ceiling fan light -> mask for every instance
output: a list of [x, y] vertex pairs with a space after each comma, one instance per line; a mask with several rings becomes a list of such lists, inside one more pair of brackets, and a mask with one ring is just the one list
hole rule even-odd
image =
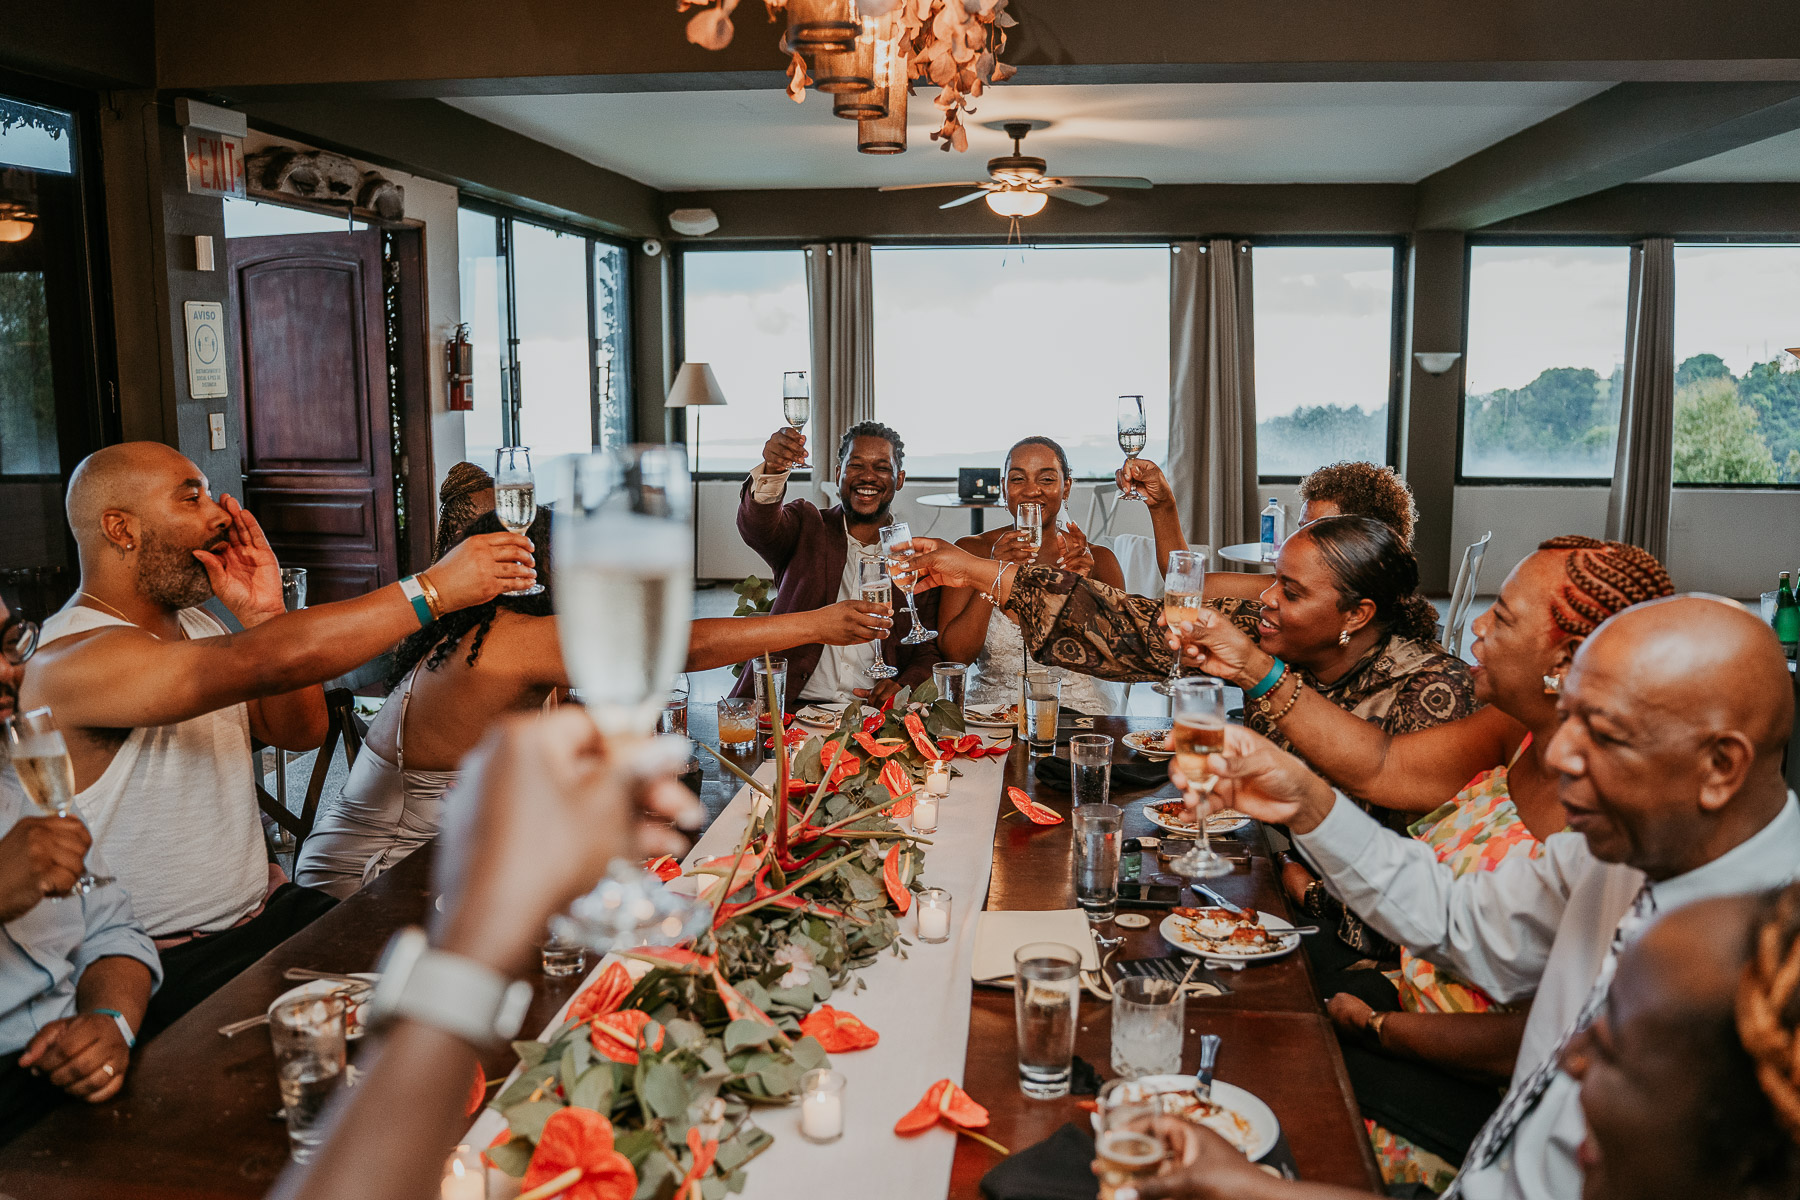
[[16, 215], [0, 215], [0, 243], [15, 243], [23, 241], [31, 235], [35, 227], [33, 218], [22, 214]]
[[1048, 196], [1041, 192], [1021, 188], [1016, 190], [1011, 189], [990, 191], [985, 199], [987, 206], [998, 215], [1011, 218], [1025, 217], [1037, 214], [1046, 206]]

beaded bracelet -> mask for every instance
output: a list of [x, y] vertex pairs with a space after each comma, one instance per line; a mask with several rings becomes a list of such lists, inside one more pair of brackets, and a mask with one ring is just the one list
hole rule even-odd
[[1295, 674], [1295, 685], [1286, 704], [1277, 712], [1270, 712], [1271, 706], [1267, 698], [1257, 702], [1260, 711], [1264, 717], [1272, 725], [1278, 724], [1296, 705], [1304, 685]]

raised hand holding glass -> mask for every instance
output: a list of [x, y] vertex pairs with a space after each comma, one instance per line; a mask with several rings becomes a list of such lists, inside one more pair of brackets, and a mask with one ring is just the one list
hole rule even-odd
[[925, 628], [917, 611], [912, 586], [918, 574], [909, 568], [911, 533], [908, 523], [898, 522], [881, 528], [879, 535], [890, 573], [896, 585], [904, 591], [911, 620], [911, 630], [900, 642], [907, 645], [921, 644], [937, 636], [937, 632]]
[[[859, 598], [866, 603], [881, 605], [891, 617], [892, 611], [892, 584], [883, 558], [864, 556], [858, 562]], [[881, 637], [872, 640], [873, 662], [867, 673], [874, 680], [890, 679], [899, 673], [897, 668], [885, 662]]]
[[[528, 446], [500, 447], [496, 452], [496, 469], [494, 475], [495, 513], [502, 525], [512, 533], [525, 534], [536, 517], [535, 482]], [[533, 582], [530, 586], [510, 593], [514, 595], [531, 595], [543, 593], [542, 583]]]

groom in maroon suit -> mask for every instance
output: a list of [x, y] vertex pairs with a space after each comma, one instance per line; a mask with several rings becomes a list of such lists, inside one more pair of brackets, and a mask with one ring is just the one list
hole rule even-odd
[[[773, 569], [777, 586], [774, 613], [814, 610], [843, 600], [858, 599], [858, 559], [880, 557], [879, 529], [891, 521], [890, 506], [904, 480], [902, 439], [892, 428], [870, 420], [853, 426], [844, 435], [838, 448], [840, 504], [821, 510], [803, 498], [782, 503], [790, 468], [806, 464], [806, 444], [801, 431], [784, 426], [765, 443], [764, 459], [744, 484], [736, 523], [743, 538]], [[867, 643], [844, 647], [800, 646], [788, 652], [787, 706], [858, 699], [879, 706], [899, 689], [928, 679], [939, 655], [936, 639], [914, 645], [901, 644], [911, 625], [898, 614], [904, 600], [896, 595], [896, 624], [881, 646], [882, 659], [900, 670], [894, 678], [875, 681], [866, 672], [874, 664], [875, 650]], [[937, 613], [937, 590], [916, 596], [920, 619], [931, 629]], [[752, 677], [746, 670], [733, 694], [750, 695]]]

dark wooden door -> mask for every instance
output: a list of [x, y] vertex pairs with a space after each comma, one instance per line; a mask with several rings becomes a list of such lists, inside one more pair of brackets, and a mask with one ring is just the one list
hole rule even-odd
[[260, 522], [283, 565], [307, 568], [309, 604], [353, 597], [398, 579], [398, 548], [380, 235], [374, 232], [306, 234], [234, 239], [227, 241], [232, 334], [236, 343], [244, 466], [243, 501]]

